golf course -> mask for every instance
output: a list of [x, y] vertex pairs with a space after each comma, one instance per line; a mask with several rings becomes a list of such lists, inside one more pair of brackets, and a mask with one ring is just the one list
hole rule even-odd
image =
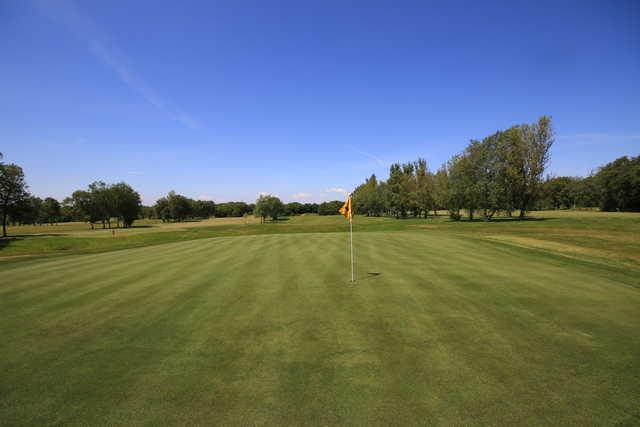
[[195, 425], [218, 424], [267, 425], [470, 425], [559, 425], [640, 425], [640, 218], [639, 214], [572, 211], [533, 212], [528, 220], [497, 218], [493, 221], [452, 221], [443, 216], [429, 219], [353, 218], [356, 283], [350, 283], [348, 224], [341, 216], [302, 215], [260, 225], [255, 219], [217, 219], [178, 224], [140, 221], [140, 226], [119, 230], [90, 230], [86, 224], [14, 227], [0, 251], [0, 425]]

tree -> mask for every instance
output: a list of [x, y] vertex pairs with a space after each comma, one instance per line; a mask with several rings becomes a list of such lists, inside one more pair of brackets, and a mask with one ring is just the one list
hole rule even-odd
[[406, 165], [401, 165], [398, 163], [390, 165], [390, 173], [388, 181], [387, 179], [388, 193], [388, 204], [390, 212], [397, 218], [403, 218], [407, 216], [407, 213], [410, 208], [411, 192], [410, 186], [408, 184], [408, 179], [407, 175], [410, 171], [410, 167]]
[[216, 205], [213, 201], [209, 200], [192, 200], [192, 212], [195, 217], [204, 218], [208, 218], [215, 215], [216, 211]]
[[595, 177], [596, 180], [601, 190], [600, 199], [600, 206], [602, 210], [609, 211], [640, 211], [640, 156], [630, 158], [625, 156], [613, 161], [600, 168]]
[[437, 213], [437, 209], [447, 209], [451, 218], [456, 220], [459, 219], [459, 211], [452, 207], [451, 200], [451, 194], [447, 165], [445, 164], [438, 169], [434, 176], [434, 192], [433, 190], [435, 208]]
[[379, 216], [383, 213], [385, 208], [381, 188], [375, 174], [372, 174], [365, 182], [354, 190], [353, 195], [354, 210], [370, 216]]
[[110, 198], [113, 202], [113, 207], [111, 210], [119, 220], [121, 219], [125, 228], [131, 227], [136, 218], [137, 219], [141, 209], [141, 200], [139, 195], [132, 187], [125, 183], [121, 182], [113, 185], [108, 188], [110, 194]]
[[189, 199], [186, 197], [175, 193], [175, 191], [170, 191], [167, 197], [168, 204], [169, 218], [174, 219], [172, 220], [182, 221], [192, 215], [192, 206]]
[[451, 193], [450, 202], [451, 210], [455, 211], [458, 216], [461, 208], [467, 209], [469, 220], [473, 220], [474, 212], [478, 209], [480, 196], [479, 185], [477, 178], [476, 168], [471, 157], [468, 153], [463, 153], [452, 158], [449, 162], [447, 167], [449, 179], [449, 189]]
[[254, 211], [254, 206], [251, 205], [244, 202], [227, 202], [217, 204], [215, 212], [216, 217], [241, 217], [245, 215]]
[[61, 208], [60, 203], [55, 199], [50, 197], [46, 197], [42, 203], [39, 214], [41, 224], [42, 223], [46, 223], [50, 224], [58, 222], [60, 220], [61, 212]]
[[22, 168], [14, 164], [8, 164], [0, 163], [0, 215], [2, 219], [2, 237], [6, 237], [7, 233], [6, 228], [8, 219], [12, 209], [15, 209], [24, 199], [28, 197], [27, 187]]
[[304, 207], [302, 203], [296, 202], [290, 202], [285, 205], [285, 214], [288, 215], [298, 215], [302, 214], [303, 207]]
[[554, 134], [550, 116], [542, 116], [537, 122], [531, 125], [526, 124], [519, 126], [520, 137], [512, 141], [518, 146], [513, 150], [515, 154], [514, 159], [521, 174], [520, 183], [520, 187], [516, 193], [518, 197], [517, 204], [517, 208], [519, 208], [521, 218], [525, 217], [526, 212], [531, 206], [539, 195], [540, 188], [543, 175], [549, 160], [550, 150], [554, 141]]
[[[343, 206], [344, 202], [337, 200], [326, 202], [318, 204], [318, 215], [322, 216], [333, 215], [339, 215], [339, 209]], [[354, 208], [354, 212], [358, 212], [355, 210]]]
[[94, 224], [102, 219], [101, 209], [97, 206], [91, 192], [82, 190], [78, 190], [73, 192], [70, 198], [65, 199], [65, 204], [69, 205], [76, 218], [89, 223], [92, 229], [94, 228]]
[[149, 206], [144, 206], [144, 204], [141, 208], [140, 213], [140, 217], [144, 219], [150, 219], [154, 218], [154, 216], [155, 212], [153, 207]]
[[115, 207], [115, 200], [106, 183], [102, 181], [95, 181], [89, 185], [88, 190], [90, 200], [89, 200], [92, 222], [101, 221], [103, 230], [107, 224], [110, 229], [112, 216], [116, 216]]
[[42, 200], [35, 196], [28, 196], [19, 202], [10, 212], [10, 223], [31, 224], [37, 224], [40, 220], [41, 215], [40, 213], [42, 204]]
[[430, 210], [434, 210], [435, 211], [433, 174], [429, 170], [427, 163], [425, 159], [421, 158], [414, 162], [415, 174], [416, 200], [416, 205], [418, 212], [423, 212], [426, 219]]
[[260, 195], [255, 204], [254, 215], [261, 217], [261, 223], [264, 223], [266, 217], [271, 217], [273, 221], [276, 221], [280, 215], [284, 212], [284, 205], [278, 197], [266, 194], [267, 195]]
[[170, 214], [168, 200], [166, 197], [164, 197], [157, 200], [153, 208], [156, 218], [161, 218], [163, 223], [170, 219]]

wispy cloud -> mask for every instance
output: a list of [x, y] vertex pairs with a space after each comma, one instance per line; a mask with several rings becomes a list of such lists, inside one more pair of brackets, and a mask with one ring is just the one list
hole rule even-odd
[[335, 187], [330, 187], [325, 190], [325, 192], [330, 193], [335, 193], [344, 194], [344, 195], [348, 194], [348, 191], [343, 188]]
[[107, 33], [97, 26], [88, 15], [82, 13], [71, 0], [53, 2], [41, 0], [35, 2], [41, 11], [48, 17], [64, 26], [87, 44], [90, 53], [95, 57], [106, 67], [116, 74], [119, 79], [134, 92], [155, 108], [162, 112], [171, 119], [191, 129], [197, 129], [201, 127], [198, 120], [176, 107], [171, 105], [155, 91], [144, 83], [141, 77], [135, 74], [133, 69], [124, 58], [120, 51], [111, 40]]
[[609, 145], [633, 142], [640, 142], [640, 132], [636, 133], [619, 134], [603, 133], [584, 133], [563, 135], [559, 135], [556, 137], [556, 141], [569, 143], [573, 146], [594, 145]]
[[312, 198], [313, 195], [310, 193], [300, 192], [291, 195], [291, 199], [298, 200], [307, 200], [311, 198]]
[[374, 161], [377, 165], [387, 167], [390, 165], [390, 162], [385, 161], [377, 156], [368, 152], [364, 151], [363, 151], [352, 146], [345, 147], [351, 150], [356, 153], [366, 157]]

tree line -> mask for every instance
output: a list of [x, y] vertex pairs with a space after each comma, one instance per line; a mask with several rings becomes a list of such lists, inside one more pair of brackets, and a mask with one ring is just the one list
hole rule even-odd
[[460, 220], [464, 211], [470, 220], [479, 215], [485, 220], [491, 220], [498, 211], [510, 216], [515, 212], [522, 218], [531, 209], [571, 207], [598, 207], [603, 210], [640, 211], [640, 157], [631, 158], [623, 157], [598, 169], [597, 173], [585, 178], [567, 177], [544, 177], [554, 139], [551, 117], [543, 116], [534, 123], [517, 125], [494, 133], [480, 140], [472, 140], [462, 152], [453, 156], [435, 172], [431, 172], [425, 159], [401, 164], [396, 162], [390, 166], [389, 176], [386, 181], [379, 181], [373, 174], [354, 190], [353, 199], [355, 212], [371, 216], [426, 217], [431, 214], [437, 215], [439, 210], [447, 210], [451, 219]]
[[586, 177], [571, 177], [567, 176], [549, 177], [543, 184], [541, 195], [537, 208], [542, 209], [557, 209], [598, 208], [604, 211], [640, 211], [640, 155], [635, 157], [623, 156], [601, 167], [595, 172]]
[[93, 182], [85, 189], [75, 191], [61, 202], [51, 197], [42, 199], [29, 193], [22, 168], [14, 164], [4, 164], [0, 156], [0, 217], [2, 221], [2, 237], [7, 236], [7, 224], [54, 224], [63, 222], [80, 221], [87, 222], [93, 230], [99, 224], [102, 228], [123, 227], [131, 227], [137, 218], [154, 218], [164, 221], [180, 221], [213, 217], [240, 217], [251, 214], [265, 218], [269, 217], [276, 220], [281, 216], [299, 215], [311, 213], [323, 215], [337, 214], [341, 201], [336, 201], [321, 203], [284, 203], [277, 197], [268, 195], [262, 196], [255, 203], [235, 202], [216, 203], [209, 200], [195, 200], [172, 191], [160, 199], [152, 206], [143, 206], [138, 192], [125, 182], [110, 184], [100, 181]]

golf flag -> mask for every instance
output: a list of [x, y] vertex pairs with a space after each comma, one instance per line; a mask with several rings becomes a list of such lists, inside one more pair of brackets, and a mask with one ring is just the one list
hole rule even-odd
[[352, 195], [350, 194], [344, 204], [339, 210], [339, 211], [345, 218], [349, 220], [349, 228], [351, 264], [351, 282], [354, 283], [355, 281], [354, 260], [353, 247], [353, 226], [352, 219], [353, 215], [352, 202]]
[[339, 210], [342, 215], [351, 222], [353, 213], [352, 210], [352, 198], [350, 194], [347, 200], [346, 200], [344, 204]]

